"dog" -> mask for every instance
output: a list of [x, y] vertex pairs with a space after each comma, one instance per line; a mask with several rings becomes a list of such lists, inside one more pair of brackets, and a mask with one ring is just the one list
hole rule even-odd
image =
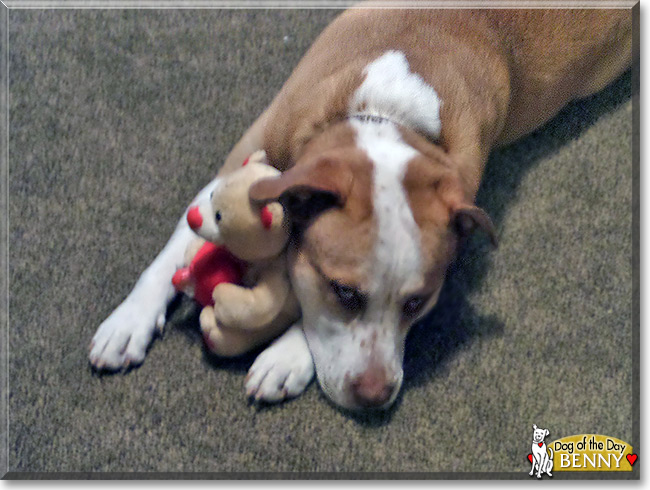
[[[476, 230], [482, 230], [496, 246], [498, 235], [487, 213], [473, 204], [490, 150], [520, 138], [550, 119], [568, 102], [593, 94], [608, 85], [632, 64], [632, 10], [524, 10], [376, 9], [365, 3], [338, 16], [313, 44], [274, 100], [233, 148], [220, 171], [222, 175], [237, 168], [254, 150], [265, 149], [271, 163], [283, 172], [278, 178], [261, 180], [250, 189], [250, 198], [260, 203], [281, 201], [293, 223], [292, 242], [288, 255], [292, 283], [302, 310], [302, 320], [279, 337], [254, 361], [246, 380], [246, 392], [257, 400], [278, 401], [301, 393], [315, 374], [323, 391], [338, 406], [352, 410], [389, 407], [402, 386], [404, 345], [410, 327], [435, 305], [448, 269], [461, 243]], [[155, 332], [164, 326], [166, 307], [174, 293], [170, 280], [192, 235], [183, 218], [168, 243], [142, 275], [124, 302], [101, 324], [90, 345], [90, 363], [97, 369], [118, 370], [141, 363]], [[201, 191], [195, 200], [206, 199], [216, 180]]]
[[533, 432], [532, 453], [533, 458], [532, 463], [532, 467], [529, 475], [532, 477], [537, 467], [537, 478], [541, 480], [541, 476], [544, 472], [550, 477], [552, 477], [551, 472], [553, 468], [553, 450], [549, 448], [550, 454], [547, 452], [547, 448], [544, 442], [544, 438], [549, 435], [548, 429], [540, 429], [533, 423]]

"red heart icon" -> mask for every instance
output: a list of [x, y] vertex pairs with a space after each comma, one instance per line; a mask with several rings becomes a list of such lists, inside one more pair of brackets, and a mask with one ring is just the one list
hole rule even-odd
[[630, 454], [626, 455], [626, 458], [630, 464], [630, 465], [634, 465], [634, 464], [636, 461], [638, 456], [635, 454]]
[[542, 447], [543, 445], [543, 443], [541, 442], [537, 444], [539, 445], [537, 446]]
[[533, 455], [531, 454], [529, 454], [528, 457], [529, 462], [532, 463], [533, 459]]

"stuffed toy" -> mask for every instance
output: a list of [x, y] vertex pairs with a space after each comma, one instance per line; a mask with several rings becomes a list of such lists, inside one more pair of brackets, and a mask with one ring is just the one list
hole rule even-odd
[[186, 250], [185, 266], [175, 273], [172, 280], [174, 287], [193, 298], [203, 307], [199, 319], [205, 345], [212, 352], [221, 356], [234, 356], [242, 354], [280, 334], [299, 318], [299, 306], [290, 286], [285, 250], [288, 239], [288, 223], [281, 204], [276, 202], [263, 205], [252, 201], [248, 192], [251, 185], [259, 179], [277, 176], [280, 172], [267, 164], [265, 152], [259, 151], [250, 156], [240, 168], [219, 179], [210, 197], [198, 202], [188, 210], [187, 217], [190, 228], [199, 236]]

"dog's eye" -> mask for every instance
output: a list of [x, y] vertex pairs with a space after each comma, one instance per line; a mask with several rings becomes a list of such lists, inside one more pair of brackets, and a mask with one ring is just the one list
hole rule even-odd
[[358, 311], [364, 308], [367, 301], [365, 296], [354, 287], [344, 285], [332, 280], [331, 285], [332, 289], [336, 295], [339, 302], [342, 306], [350, 311]]
[[215, 218], [217, 222], [221, 221], [222, 218], [220, 213], [218, 210], [215, 215]]
[[421, 310], [426, 303], [426, 299], [421, 296], [414, 296], [407, 300], [404, 304], [403, 308], [403, 312], [405, 316], [411, 318], [417, 315]]

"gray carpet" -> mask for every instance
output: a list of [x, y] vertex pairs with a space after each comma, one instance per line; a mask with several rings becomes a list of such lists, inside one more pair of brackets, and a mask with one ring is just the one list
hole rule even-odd
[[633, 131], [632, 76], [628, 73], [601, 94], [572, 106], [535, 134], [492, 155], [478, 201], [496, 221], [501, 248], [491, 252], [483, 237], [473, 239], [452, 269], [437, 309], [414, 330], [408, 345], [405, 386], [396, 406], [385, 414], [351, 416], [332, 407], [313, 383], [302, 397], [282, 405], [258, 408], [247, 403], [242, 386], [252, 355], [236, 361], [216, 361], [205, 357], [187, 301], [179, 304], [163, 340], [154, 343], [144, 364], [126, 375], [93, 376], [87, 362], [87, 346], [97, 326], [126, 295], [140, 273], [166, 241], [189, 199], [211, 178], [233, 144], [276, 93], [312, 40], [336, 13], [328, 10], [158, 10], [13, 10], [9, 12], [10, 100], [10, 196], [9, 467], [12, 472], [507, 472], [526, 477], [532, 423], [551, 429], [550, 440], [577, 433], [601, 433], [639, 444], [633, 419], [637, 409], [633, 355], [638, 352], [633, 327]]

